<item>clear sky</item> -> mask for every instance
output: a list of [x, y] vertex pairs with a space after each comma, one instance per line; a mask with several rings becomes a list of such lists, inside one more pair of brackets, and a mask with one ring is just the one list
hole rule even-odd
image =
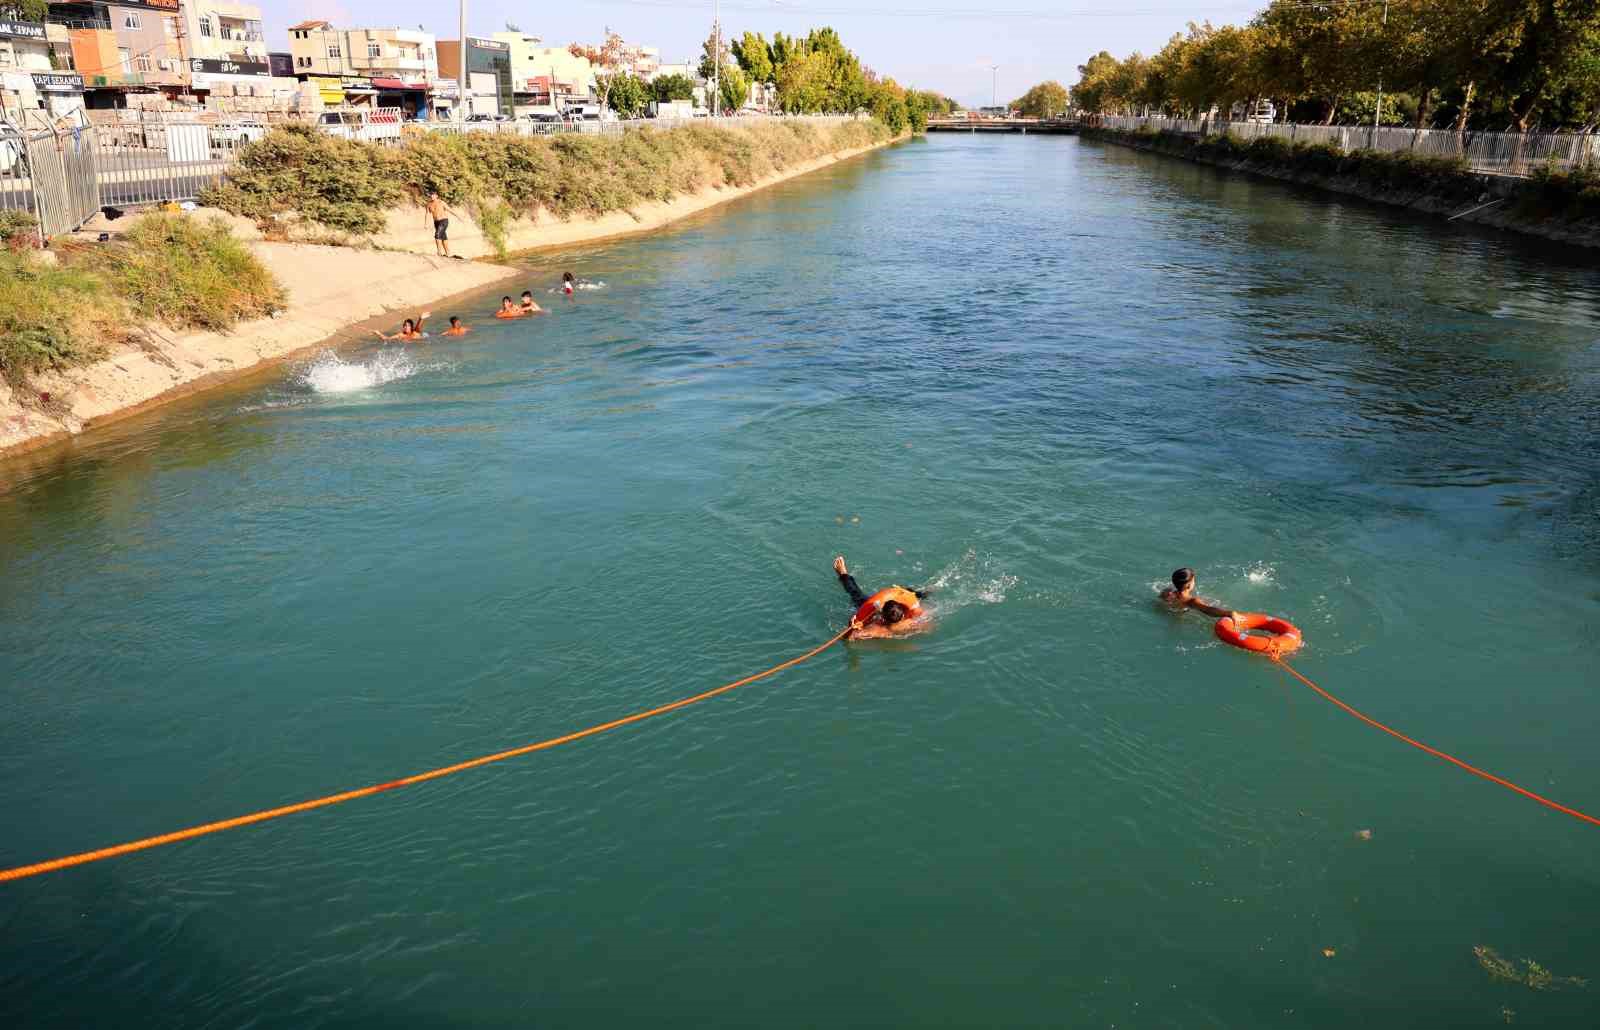
[[[1135, 48], [1149, 54], [1190, 20], [1241, 23], [1264, 4], [1235, 0], [993, 0], [936, 0], [928, 5], [899, 0], [724, 0], [721, 5], [725, 32], [759, 31], [804, 34], [809, 28], [831, 25], [869, 67], [906, 85], [937, 90], [971, 106], [990, 103], [993, 64], [998, 64], [998, 92], [1001, 102], [1013, 99], [1037, 82], [1052, 78], [1071, 86], [1079, 63], [1104, 48], [1121, 57]], [[664, 61], [697, 58], [712, 21], [712, 0], [569, 0], [563, 3], [530, 3], [525, 0], [468, 0], [468, 32], [481, 35], [504, 29], [507, 21], [553, 45], [579, 40], [599, 42], [607, 25], [631, 42], [661, 47]], [[286, 25], [310, 18], [327, 19], [339, 27], [411, 27], [419, 25], [441, 38], [456, 38], [457, 6], [447, 0], [261, 0], [270, 48], [287, 49]]]

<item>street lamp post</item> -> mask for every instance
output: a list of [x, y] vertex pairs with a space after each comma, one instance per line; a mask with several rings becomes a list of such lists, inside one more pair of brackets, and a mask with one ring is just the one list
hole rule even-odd
[[720, 0], [714, 0], [713, 51], [712, 55], [713, 65], [711, 114], [714, 119], [719, 114], [720, 92], [720, 43], [721, 39], [720, 16]]
[[[1383, 94], [1381, 71], [1381, 63], [1382, 57], [1380, 54], [1380, 60], [1377, 89], [1377, 100], [1374, 117], [1374, 131], [1379, 127]], [[1388, 0], [1383, 1], [1382, 25], [1386, 30]], [[1380, 48], [1382, 43], [1380, 38]]]
[[469, 78], [468, 71], [468, 43], [466, 34], [467, 0], [459, 0], [458, 17], [458, 70], [455, 118], [459, 130], [464, 127], [466, 100], [466, 85]]
[[998, 108], [997, 95], [997, 79], [998, 65], [991, 66], [992, 76], [992, 87], [991, 108]]

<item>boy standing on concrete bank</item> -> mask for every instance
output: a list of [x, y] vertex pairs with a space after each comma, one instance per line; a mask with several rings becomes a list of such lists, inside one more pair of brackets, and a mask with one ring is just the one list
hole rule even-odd
[[450, 257], [447, 232], [449, 223], [450, 208], [442, 200], [436, 191], [430, 191], [425, 208], [426, 214], [432, 221], [436, 251], [439, 256]]

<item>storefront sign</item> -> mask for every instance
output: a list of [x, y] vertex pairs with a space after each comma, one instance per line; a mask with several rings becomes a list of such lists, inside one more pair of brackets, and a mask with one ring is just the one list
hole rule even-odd
[[68, 93], [82, 93], [84, 85], [82, 76], [78, 74], [54, 73], [34, 73], [32, 79], [35, 89], [41, 92]]
[[196, 59], [189, 60], [190, 72], [220, 75], [251, 76], [270, 77], [271, 73], [270, 64], [263, 62], [239, 62], [226, 60]]
[[140, 0], [144, 5], [149, 7], [177, 11], [180, 9], [180, 0]]
[[509, 44], [505, 42], [469, 36], [468, 41], [470, 46], [477, 49], [495, 50], [502, 51], [509, 51]]
[[46, 30], [44, 24], [22, 21], [0, 20], [0, 37], [36, 39], [42, 40], [46, 38]]

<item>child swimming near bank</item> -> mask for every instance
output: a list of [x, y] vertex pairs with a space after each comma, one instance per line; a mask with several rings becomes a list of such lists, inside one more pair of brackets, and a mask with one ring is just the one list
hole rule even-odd
[[562, 291], [566, 296], [570, 297], [574, 295], [577, 285], [577, 281], [574, 275], [571, 271], [563, 273]]
[[525, 315], [530, 315], [539, 313], [543, 313], [543, 309], [536, 302], [533, 298], [531, 291], [526, 290], [521, 293], [521, 302], [519, 310]]
[[441, 333], [442, 336], [452, 336], [457, 337], [462, 336], [470, 332], [470, 327], [461, 323], [458, 316], [450, 316], [449, 321], [449, 327]]
[[422, 328], [424, 320], [432, 313], [425, 311], [414, 319], [405, 319], [399, 333], [392, 335], [387, 335], [379, 330], [374, 330], [374, 334], [384, 341], [398, 341], [409, 342], [424, 339], [427, 335]]

